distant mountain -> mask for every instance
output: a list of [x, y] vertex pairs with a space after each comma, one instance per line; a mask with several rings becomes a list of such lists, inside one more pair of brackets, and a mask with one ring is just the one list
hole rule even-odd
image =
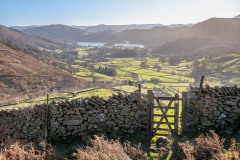
[[61, 40], [69, 40], [78, 41], [83, 37], [87, 36], [89, 33], [85, 31], [75, 28], [74, 28], [64, 25], [56, 24], [58, 25], [53, 25], [45, 26], [35, 27], [22, 30], [22, 32], [32, 35], [34, 35], [42, 37], [56, 40], [60, 39]]
[[84, 29], [86, 31], [95, 33], [96, 32], [107, 31], [120, 32], [125, 30], [140, 29], [151, 29], [155, 27], [164, 26], [160, 24], [142, 24], [136, 25], [138, 24], [133, 24], [131, 25], [105, 25], [91, 26]]
[[198, 23], [191, 28], [190, 32], [189, 32], [191, 36], [204, 37], [214, 38], [225, 41], [234, 42], [240, 42], [240, 21], [236, 19], [226, 18], [212, 18], [205, 21]]
[[[194, 25], [195, 24], [173, 24], [169, 25], [155, 24], [141, 24], [123, 25], [107, 25], [101, 24], [103, 25], [91, 26], [82, 26], [72, 25], [68, 27], [76, 28], [88, 32], [94, 33], [98, 32], [107, 31], [120, 32], [125, 30], [140, 29], [151, 29], [155, 27], [165, 26], [166, 27], [171, 27], [171, 28], [187, 26], [190, 27]], [[29, 26], [12, 26], [10, 27], [19, 30], [23, 30], [32, 28], [37, 27], [48, 26], [52, 26], [50, 25], [33, 25]]]
[[70, 27], [79, 29], [84, 30], [89, 27], [91, 26], [83, 26], [71, 25]]
[[129, 43], [133, 43], [147, 45], [157, 45], [162, 44], [166, 42], [176, 40], [176, 39], [185, 37], [186, 32], [188, 31], [189, 27], [179, 27], [175, 28], [167, 27], [156, 27], [154, 28], [149, 30], [139, 29], [122, 31], [117, 34], [123, 41], [123, 42], [128, 41]]
[[82, 41], [91, 42], [95, 42], [118, 43], [124, 43], [126, 42], [144, 44], [148, 45], [153, 44], [157, 44], [171, 40], [174, 40], [182, 36], [182, 34], [190, 27], [179, 27], [181, 26], [175, 27], [167, 27], [163, 26], [159, 27], [155, 27], [151, 29], [138, 29], [126, 30], [119, 32], [112, 31], [110, 30], [106, 30], [99, 32], [93, 32], [95, 33], [87, 32], [76, 28], [68, 27], [70, 26], [58, 25], [52, 25], [48, 26], [45, 26], [30, 28], [23, 30], [21, 30], [25, 33], [55, 40], [63, 39], [66, 40], [71, 40], [79, 42]]
[[166, 27], [172, 27], [170, 28], [181, 27], [191, 27], [195, 25], [196, 24], [189, 23], [191, 24], [176, 24], [166, 25]]
[[156, 54], [187, 54], [212, 55], [221, 54], [229, 52], [240, 52], [240, 21], [235, 19], [210, 18], [212, 19], [201, 22], [188, 29], [185, 33], [184, 37], [176, 39], [177, 40], [167, 42], [153, 47]]
[[240, 13], [238, 16], [234, 17], [236, 19], [240, 19]]
[[179, 27], [187, 26], [191, 26], [194, 24], [174, 24], [170, 25], [154, 24], [139, 24], [123, 25], [107, 25], [101, 24], [103, 25], [93, 26], [72, 26], [72, 27], [80, 29], [93, 33], [99, 32], [106, 31], [120, 32], [125, 30], [142, 29], [153, 29], [155, 27], [172, 27], [170, 28]]
[[35, 27], [39, 27], [39, 25], [32, 25], [28, 26], [11, 26], [11, 28], [19, 30], [22, 30]]
[[51, 39], [56, 40], [62, 39], [63, 40], [69, 40], [78, 41], [109, 42], [113, 42], [111, 41], [118, 42], [122, 42], [125, 40], [121, 38], [121, 34], [118, 35], [119, 32], [122, 31], [139, 28], [149, 29], [160, 25], [158, 25], [152, 24], [154, 25], [104, 25], [85, 27], [87, 26], [72, 26], [72, 27], [64, 25], [56, 25], [42, 26], [24, 29], [21, 31], [28, 34]]
[[[220, 38], [224, 40], [239, 40], [239, 25], [240, 21], [234, 19], [214, 18], [192, 25], [175, 25], [155, 27], [158, 25], [153, 24], [153, 25], [125, 25], [120, 26], [116, 25], [102, 25], [94, 27], [87, 28], [84, 30], [89, 30], [98, 28], [99, 32], [96, 30], [92, 33], [82, 30], [63, 25], [54, 25], [29, 28], [22, 31], [32, 35], [35, 35], [46, 38], [55, 39], [59, 39], [79, 41], [100, 42], [121, 42], [138, 43], [148, 45], [152, 45], [161, 44], [166, 42], [175, 40], [180, 38], [195, 37], [213, 37]], [[155, 28], [149, 29], [129, 29], [129, 27], [140, 27], [149, 28], [153, 27]], [[116, 29], [119, 27], [122, 31], [117, 32], [111, 30], [112, 27]], [[105, 31], [100, 31], [102, 27]], [[110, 30], [106, 30], [107, 27]]]
[[[78, 41], [93, 42], [126, 43], [124, 42], [133, 43], [154, 46], [159, 51], [163, 46], [165, 50], [174, 50], [180, 45], [183, 51], [191, 44], [191, 40], [196, 43], [203, 44], [203, 46], [194, 45], [200, 52], [203, 47], [205, 47], [214, 52], [220, 52], [225, 51], [228, 47], [228, 50], [238, 50], [240, 41], [240, 22], [238, 19], [228, 18], [212, 18], [205, 21], [196, 24], [182, 25], [158, 26], [152, 25], [134, 26], [141, 27], [154, 27], [151, 29], [128, 29], [135, 25], [126, 26], [122, 26], [112, 25], [114, 26], [102, 25], [84, 29], [86, 30], [88, 29], [95, 32], [89, 32], [75, 28], [67, 26], [59, 25], [54, 25], [38, 27], [30, 28], [22, 31], [26, 32], [25, 33], [37, 35], [43, 37], [54, 39], [61, 39]], [[112, 32], [113, 28], [117, 29], [121, 29], [117, 31], [119, 32], [113, 31]], [[203, 42], [205, 41], [212, 45], [210, 48], [207, 43]], [[166, 49], [169, 45], [170, 49]], [[173, 47], [175, 43], [176, 47]], [[196, 51], [192, 50], [194, 52]]]

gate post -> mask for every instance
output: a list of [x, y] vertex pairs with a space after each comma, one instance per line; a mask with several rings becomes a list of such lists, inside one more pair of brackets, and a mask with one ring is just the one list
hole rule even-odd
[[47, 141], [48, 135], [48, 124], [49, 110], [49, 94], [47, 94], [47, 98], [46, 101], [47, 99], [46, 108], [46, 112], [45, 115], [46, 113], [45, 118], [45, 141]]
[[138, 84], [139, 97], [139, 103], [142, 104], [141, 95], [141, 83]]
[[182, 92], [182, 115], [181, 113], [182, 120], [181, 127], [182, 129], [181, 134], [185, 134], [184, 133], [186, 130], [187, 114], [188, 102], [188, 92]]
[[175, 103], [174, 112], [175, 110], [174, 117], [174, 133], [176, 137], [178, 134], [179, 120], [179, 95], [177, 94], [175, 94]]
[[154, 97], [153, 92], [152, 90], [148, 90], [148, 135], [150, 140], [152, 139], [153, 131], [153, 113]]

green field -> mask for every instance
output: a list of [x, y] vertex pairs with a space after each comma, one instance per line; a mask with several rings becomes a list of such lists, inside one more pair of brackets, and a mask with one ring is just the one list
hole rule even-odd
[[[192, 71], [191, 65], [193, 64], [193, 61], [182, 61], [176, 65], [171, 65], [167, 62], [160, 62], [158, 58], [152, 58], [146, 57], [144, 58], [108, 58], [110, 62], [102, 62], [92, 63], [96, 67], [114, 67], [117, 71], [117, 75], [111, 78], [115, 80], [136, 80], [136, 78], [131, 77], [131, 73], [138, 74], [143, 80], [148, 81], [152, 78], [158, 78], [161, 83], [176, 83], [171, 85], [177, 89], [181, 91], [185, 89], [184, 87], [189, 85], [178, 86], [179, 83], [193, 83], [195, 79], [189, 75]], [[199, 61], [206, 61], [206, 66], [208, 73], [206, 76], [206, 80], [207, 80], [209, 84], [215, 86], [215, 85], [232, 84], [239, 84], [240, 76], [239, 72], [240, 66], [240, 55], [236, 54], [229, 54], [221, 56], [207, 59], [203, 58], [199, 59]], [[148, 68], [141, 68], [140, 65], [143, 60], [148, 64]], [[159, 72], [153, 66], [157, 64], [161, 68]], [[232, 77], [229, 81], [229, 74]]]
[[[161, 64], [153, 58], [148, 58], [147, 61], [148, 65], [149, 63], [149, 68], [145, 69], [140, 67], [141, 60], [133, 58], [111, 58], [110, 57], [109, 62], [105, 62], [91, 63], [96, 67], [100, 67], [98, 66], [105, 67], [114, 67], [117, 71], [117, 75], [113, 77], [109, 78], [111, 79], [118, 80], [133, 80], [132, 76], [131, 78], [131, 73], [134, 73], [140, 75], [142, 79], [148, 81], [152, 78], [159, 78], [160, 81], [164, 83], [169, 82], [174, 82], [176, 83], [185, 82], [187, 83], [195, 81], [190, 77], [182, 76], [180, 71], [184, 69], [179, 69], [175, 66], [171, 66], [163, 64]], [[75, 66], [73, 67], [79, 68], [80, 74], [78, 73], [79, 76], [87, 76], [90, 71], [86, 69], [84, 70], [83, 68]], [[155, 63], [159, 63], [160, 64], [162, 68], [160, 72], [157, 72], [157, 70], [152, 68]], [[169, 70], [175, 70], [175, 73], [170, 73]], [[96, 74], [97, 77], [102, 77], [102, 75]], [[106, 81], [108, 78], [104, 76]], [[85, 79], [89, 80], [87, 77]], [[167, 70], [168, 72], [165, 71]]]
[[[97, 96], [101, 97], [106, 98], [117, 92], [115, 92], [109, 89], [103, 88], [87, 88], [89, 89], [80, 90], [80, 91], [61, 93], [53, 93], [49, 94], [49, 99], [50, 101], [54, 100], [55, 101], [68, 100], [72, 100], [78, 98], [84, 98], [93, 96]], [[46, 103], [47, 98], [45, 97], [47, 96], [43, 96], [33, 99], [21, 101], [16, 104], [8, 105], [0, 107], [0, 110], [15, 109], [31, 106], [37, 104]]]
[[[119, 83], [129, 81], [137, 82], [140, 78], [143, 86], [142, 93], [146, 94], [148, 89], [158, 88], [172, 96], [176, 93], [181, 94], [182, 91], [186, 91], [190, 84], [194, 83], [194, 78], [190, 76], [192, 70], [190, 66], [192, 65], [193, 61], [182, 61], [176, 65], [171, 65], [167, 62], [160, 62], [161, 58], [140, 57], [136, 58], [108, 58], [109, 62], [101, 62], [89, 63], [96, 68], [100, 66], [103, 67], [107, 67], [116, 69], [116, 76], [110, 76], [103, 74], [97, 73], [93, 71], [86, 67], [79, 65], [84, 62], [84, 59], [79, 59], [75, 60], [76, 64], [70, 65], [78, 71], [73, 73], [74, 76], [79, 78], [84, 79], [89, 82], [114, 82]], [[206, 67], [210, 74], [206, 76], [207, 83], [211, 86], [220, 86], [224, 84], [239, 84], [240, 80], [240, 54], [228, 54], [223, 56], [213, 57], [208, 59], [204, 58], [198, 60], [202, 61], [206, 61]], [[139, 87], [132, 85], [123, 84], [113, 87], [113, 89], [117, 89], [126, 92], [131, 92], [136, 91]], [[12, 107], [19, 106], [27, 106], [31, 104], [36, 102], [40, 103], [43, 102], [44, 97], [40, 97], [33, 100], [19, 102], [19, 104], [11, 105]], [[80, 58], [88, 55], [88, 47], [80, 47], [75, 50], [77, 50]], [[68, 93], [62, 93], [60, 94], [54, 93], [50, 96], [57, 99], [61, 99], [70, 98]], [[147, 68], [142, 68], [140, 65], [142, 61], [146, 62], [148, 66]], [[90, 96], [96, 94], [102, 94], [96, 91], [88, 94], [83, 94], [86, 96]], [[151, 78], [159, 79], [159, 82], [157, 83], [150, 82]], [[158, 71], [153, 67], [157, 64], [161, 69]], [[61, 50], [55, 50], [55, 52], [60, 53], [63, 51]], [[66, 66], [68, 64], [62, 63]]]
[[79, 57], [82, 57], [88, 55], [88, 51], [87, 53], [86, 48], [78, 48], [75, 50], [79, 52], [78, 53]]

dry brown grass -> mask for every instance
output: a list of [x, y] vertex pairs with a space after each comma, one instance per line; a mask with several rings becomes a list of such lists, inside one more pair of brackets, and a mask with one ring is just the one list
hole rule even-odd
[[227, 158], [230, 159], [239, 160], [240, 158], [240, 150], [238, 150], [236, 140], [234, 139], [231, 140], [231, 145], [226, 155]]
[[209, 160], [225, 160], [230, 159], [235, 160], [239, 159], [239, 151], [236, 150], [236, 144], [235, 140], [232, 140], [231, 147], [227, 150], [225, 150], [223, 145], [225, 141], [225, 139], [220, 139], [220, 138], [214, 131], [210, 131], [210, 135], [201, 135], [195, 139], [193, 143], [192, 143], [188, 141], [181, 143], [179, 143], [182, 149], [185, 154], [187, 160], [196, 160], [200, 159]]
[[142, 149], [141, 144], [136, 145], [134, 146], [129, 142], [125, 142], [123, 146], [124, 151], [125, 151], [130, 158], [134, 160], [139, 159], [144, 159], [144, 155], [143, 157], [144, 154]]
[[34, 160], [44, 160], [46, 158], [46, 154], [45, 152], [41, 152], [36, 150], [35, 149], [32, 143], [30, 143], [26, 145], [22, 145], [18, 142], [15, 143], [3, 149], [0, 153], [0, 160]]
[[135, 160], [140, 159], [144, 159], [143, 152], [140, 145], [136, 146], [132, 146], [129, 142], [124, 143], [123, 145], [117, 140], [109, 140], [103, 136], [94, 136], [94, 139], [91, 139], [90, 145], [92, 146], [90, 147], [88, 146], [84, 149], [77, 149], [77, 156], [76, 156], [78, 160], [111, 160], [115, 159], [122, 160], [131, 160], [131, 159]]
[[0, 160], [42, 160], [49, 159], [49, 160], [53, 159], [57, 159], [57, 158], [54, 151], [51, 146], [45, 143], [46, 142], [41, 142], [39, 147], [38, 148], [37, 150], [33, 143], [29, 143], [25, 145], [24, 145], [19, 142], [14, 143], [14, 144], [7, 146], [0, 151]]

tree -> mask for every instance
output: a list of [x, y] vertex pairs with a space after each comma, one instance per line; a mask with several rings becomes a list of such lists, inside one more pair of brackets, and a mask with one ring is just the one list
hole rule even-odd
[[172, 65], [176, 65], [180, 63], [182, 59], [183, 58], [181, 58], [178, 56], [172, 56], [174, 57], [170, 57], [168, 61], [169, 64]]
[[140, 65], [141, 68], [148, 68], [149, 67], [147, 63], [147, 61], [142, 61]]
[[167, 61], [166, 58], [162, 57], [159, 59], [159, 62], [163, 62], [163, 63]]
[[191, 74], [195, 79], [196, 80], [200, 79], [203, 74], [204, 76], [207, 72], [206, 65], [205, 61], [203, 61], [195, 60], [192, 64], [192, 72]]
[[104, 67], [104, 68], [100, 66], [94, 70], [96, 71], [96, 72], [110, 76], [116, 76], [117, 74], [116, 69], [112, 68]]

